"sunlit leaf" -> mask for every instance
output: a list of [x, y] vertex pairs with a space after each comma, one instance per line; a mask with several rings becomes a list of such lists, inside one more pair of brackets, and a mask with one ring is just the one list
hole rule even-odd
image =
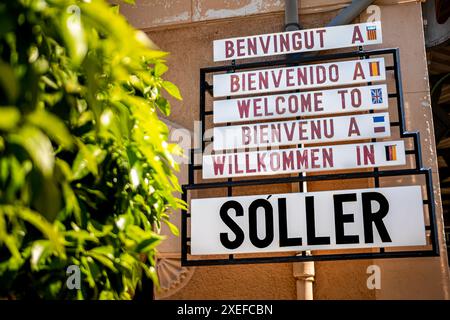
[[48, 112], [44, 110], [39, 110], [34, 112], [27, 116], [27, 120], [34, 125], [38, 127], [50, 137], [64, 148], [70, 149], [73, 145], [73, 139], [70, 133], [64, 123], [59, 118]]
[[161, 63], [156, 63], [154, 69], [155, 76], [159, 77], [163, 75], [166, 71], [167, 73], [168, 68], [165, 64]]
[[1, 107], [0, 105], [0, 130], [2, 130], [7, 131], [12, 129], [16, 126], [19, 121], [21, 116], [19, 111], [17, 108], [13, 107]]
[[16, 214], [24, 220], [28, 222], [42, 232], [43, 235], [49, 239], [52, 246], [58, 254], [65, 255], [63, 244], [63, 240], [61, 236], [55, 228], [38, 213], [31, 210], [27, 208], [22, 207], [16, 209]]
[[53, 149], [49, 138], [38, 129], [34, 127], [30, 126], [23, 126], [17, 133], [11, 134], [10, 138], [11, 142], [18, 144], [26, 150], [36, 166], [40, 170], [44, 177], [49, 177], [52, 175], [54, 166], [55, 158], [54, 159]]
[[[156, 267], [156, 247], [166, 238], [155, 231], [179, 209], [188, 207], [186, 203], [177, 197], [180, 187], [173, 170], [178, 167], [173, 157], [182, 151], [167, 142], [169, 131], [167, 125], [158, 118], [161, 113], [169, 117], [171, 107], [163, 91], [181, 100], [181, 94], [175, 85], [161, 77], [166, 75], [168, 67], [164, 58], [168, 53], [161, 50], [144, 31], [135, 29], [105, 0], [80, 1], [76, 0], [52, 1], [48, 0], [30, 1], [2, 1], [0, 9], [0, 118], [0, 290], [18, 299], [29, 296], [51, 299], [133, 299], [143, 277], [148, 277], [158, 286]], [[82, 276], [81, 290], [68, 290], [66, 285], [67, 275], [64, 271], [69, 264], [79, 266]], [[177, 235], [177, 228], [168, 221], [168, 228]]]
[[31, 258], [30, 262], [31, 264], [31, 268], [34, 270], [39, 271], [40, 264], [52, 253], [52, 247], [51, 243], [47, 240], [40, 240], [34, 242], [32, 247], [31, 250]]
[[159, 97], [155, 102], [159, 108], [163, 113], [164, 115], [169, 116], [170, 114], [170, 105], [169, 101], [162, 97]]
[[114, 296], [113, 292], [107, 290], [103, 290], [100, 294], [99, 296], [99, 300], [114, 300], [115, 297]]
[[109, 269], [114, 272], [117, 272], [117, 268], [115, 266], [113, 261], [114, 257], [113, 254], [113, 250], [111, 246], [105, 246], [103, 247], [97, 247], [93, 249], [88, 251], [87, 254]]
[[80, 179], [87, 175], [89, 172], [96, 176], [98, 175], [98, 165], [104, 158], [106, 154], [102, 149], [95, 145], [86, 145], [80, 141], [78, 141], [79, 151], [73, 163], [72, 169], [73, 175], [73, 179], [76, 180]]
[[179, 236], [179, 231], [177, 227], [176, 226], [166, 219], [162, 221], [164, 221], [164, 222], [168, 227], [172, 233], [173, 234], [176, 236]]
[[160, 243], [162, 239], [160, 238], [155, 237], [151, 237], [151, 238], [146, 239], [137, 244], [135, 251], [139, 253], [146, 253], [153, 249]]
[[179, 89], [177, 89], [179, 88], [169, 81], [163, 81], [162, 85], [163, 87], [168, 93], [174, 97], [179, 100], [183, 100], [182, 99]]
[[88, 49], [87, 44], [86, 37], [82, 20], [82, 12], [79, 6], [75, 5], [70, 5], [62, 12], [61, 17], [61, 29], [63, 38], [68, 48], [69, 53], [72, 59], [75, 64], [80, 64], [84, 58], [86, 54]]

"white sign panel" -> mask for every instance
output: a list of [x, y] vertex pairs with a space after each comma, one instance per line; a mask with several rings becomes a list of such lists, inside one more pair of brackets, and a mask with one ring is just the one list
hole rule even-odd
[[334, 49], [367, 45], [378, 44], [382, 44], [382, 31], [380, 21], [340, 26], [312, 29], [300, 30], [285, 32], [217, 40], [213, 41], [214, 61], [224, 61], [228, 60], [259, 57], [303, 52]]
[[292, 93], [266, 96], [248, 97], [233, 99], [215, 100], [213, 103], [213, 109], [214, 123], [228, 123], [272, 119], [291, 118], [301, 116], [309, 116], [357, 112], [371, 110], [386, 110], [388, 107], [388, 96], [386, 84], [380, 85], [343, 88], [327, 90]]
[[329, 142], [358, 140], [372, 138], [382, 138], [390, 136], [390, 130], [389, 112], [379, 113], [334, 117], [295, 120], [280, 122], [270, 122], [232, 126], [214, 127], [214, 150], [252, 148], [270, 146], [280, 146], [300, 144], [322, 143]]
[[341, 85], [349, 85], [369, 82], [382, 81], [386, 79], [384, 58], [370, 58], [372, 59], [357, 60], [307, 65], [270, 69], [264, 69], [233, 73], [217, 74], [213, 75], [213, 89], [214, 97], [219, 97], [241, 95], [264, 93], [291, 90], [316, 88]]
[[205, 179], [246, 176], [269, 175], [304, 172], [308, 172], [376, 167], [405, 165], [405, 150], [403, 141], [386, 141], [384, 142], [379, 142], [355, 144], [349, 144], [300, 148], [258, 151], [250, 152], [216, 154], [203, 156], [203, 166], [202, 171], [204, 180]]
[[281, 194], [201, 199], [191, 200], [191, 255], [254, 253], [290, 251], [323, 250], [404, 246], [420, 246], [426, 244], [422, 197], [420, 186], [406, 186], [384, 188]]

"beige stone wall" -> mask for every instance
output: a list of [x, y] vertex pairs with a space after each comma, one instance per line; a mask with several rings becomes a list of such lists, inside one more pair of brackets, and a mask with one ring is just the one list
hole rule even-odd
[[[376, 2], [380, 5], [383, 30], [383, 47], [400, 47], [401, 63], [406, 110], [406, 128], [411, 131], [421, 131], [424, 165], [432, 168], [437, 208], [441, 256], [436, 258], [344, 261], [321, 262], [315, 263], [316, 273], [314, 299], [449, 299], [448, 267], [442, 225], [442, 217], [432, 119], [430, 106], [426, 59], [424, 47], [420, 1], [405, 1], [401, 4], [386, 0]], [[180, 126], [193, 130], [194, 120], [198, 120], [199, 68], [214, 65], [212, 61], [212, 41], [216, 39], [282, 31], [284, 26], [283, 1], [215, 1], [211, 0], [173, 1], [144, 1], [138, 1], [138, 7], [124, 7], [122, 12], [128, 15], [130, 22], [146, 31], [150, 38], [165, 51], [169, 51], [168, 63], [170, 70], [166, 77], [179, 86], [184, 98], [182, 102], [172, 101], [173, 109], [170, 120]], [[291, 264], [265, 264], [232, 266], [198, 267], [188, 284], [168, 299], [297, 299], [296, 282]], [[323, 26], [335, 16], [341, 7], [346, 5], [351, 1], [303, 0], [301, 4], [301, 23], [306, 28]], [[346, 184], [341, 182], [308, 184], [308, 191], [365, 187], [369, 186], [367, 179]], [[368, 290], [366, 268], [373, 264], [379, 265], [382, 272], [382, 290]], [[255, 194], [258, 190], [241, 189], [240, 194]], [[277, 192], [289, 191], [290, 186], [282, 186]], [[409, 184], [412, 180], [404, 179], [395, 183]], [[362, 16], [360, 20], [365, 21], [366, 17]]]
[[[284, 0], [174, 0], [136, 0], [136, 5], [131, 5], [121, 4], [121, 12], [132, 20], [134, 26], [143, 29], [153, 29], [156, 27], [166, 28], [171, 26], [231, 18], [245, 16], [266, 14], [281, 13], [284, 11]], [[332, 11], [343, 8], [350, 4], [352, 0], [298, 0], [300, 10], [304, 14], [322, 13]], [[375, 3], [379, 5], [393, 5], [399, 3], [410, 3], [425, 2], [418, 0], [379, 0]], [[118, 0], [112, 0], [109, 2], [118, 3]]]

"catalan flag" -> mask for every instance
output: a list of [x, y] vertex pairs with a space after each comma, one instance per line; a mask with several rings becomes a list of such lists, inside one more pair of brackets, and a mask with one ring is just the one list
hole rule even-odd
[[376, 26], [367, 26], [366, 28], [367, 36], [368, 40], [375, 40], [377, 39], [377, 35]]
[[373, 123], [377, 126], [374, 126], [374, 132], [377, 133], [382, 133], [386, 131], [385, 126], [385, 117], [383, 116], [374, 116], [373, 119]]
[[393, 161], [397, 160], [397, 158], [396, 145], [387, 145], [389, 146], [385, 146], [386, 158], [387, 161]]
[[378, 76], [380, 75], [380, 71], [379, 62], [377, 61], [373, 62], [370, 62], [369, 65], [370, 72], [370, 76]]

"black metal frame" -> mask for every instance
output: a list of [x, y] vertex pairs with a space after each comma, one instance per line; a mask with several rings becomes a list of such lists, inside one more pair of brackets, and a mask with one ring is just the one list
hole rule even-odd
[[[390, 258], [439, 256], [439, 249], [431, 169], [423, 167], [419, 132], [406, 132], [404, 125], [405, 120], [399, 53], [399, 48], [367, 51], [363, 51], [361, 47], [359, 51], [318, 56], [300, 56], [293, 60], [290, 56], [285, 59], [262, 62], [255, 62], [236, 65], [233, 60], [232, 65], [210, 67], [200, 69], [200, 114], [202, 141], [200, 149], [190, 149], [188, 184], [182, 186], [182, 200], [188, 201], [188, 191], [217, 188], [228, 188], [228, 197], [232, 195], [233, 188], [257, 185], [299, 183], [301, 191], [303, 181], [318, 181], [350, 179], [373, 178], [375, 189], [380, 186], [380, 178], [396, 176], [425, 176], [426, 198], [422, 202], [427, 209], [430, 224], [425, 227], [429, 234], [431, 248], [422, 250], [398, 251], [388, 251], [380, 247], [378, 252], [373, 252], [374, 248], [368, 249], [372, 252], [360, 253], [342, 253], [306, 255], [305, 250], [298, 255], [286, 256], [275, 256], [269, 252], [267, 257], [249, 257], [240, 253], [238, 258], [233, 254], [228, 255], [228, 258], [219, 259], [215, 258], [207, 259], [189, 259], [189, 248], [190, 237], [188, 237], [187, 227], [190, 214], [185, 209], [181, 213], [182, 224], [181, 233], [181, 262], [183, 266], [194, 266], [217, 265], [263, 263], [340, 260]], [[358, 57], [362, 59], [381, 55], [392, 55], [394, 65], [385, 67], [387, 71], [393, 71], [395, 79], [395, 93], [388, 93], [389, 99], [396, 98], [398, 117], [398, 121], [390, 123], [391, 127], [399, 127], [400, 138], [413, 139], [414, 148], [406, 151], [406, 155], [415, 156], [415, 163], [414, 168], [395, 170], [382, 170], [375, 168], [371, 171], [344, 173], [337, 173], [322, 175], [304, 175], [269, 178], [261, 177], [253, 179], [233, 181], [231, 177], [222, 182], [195, 183], [195, 171], [202, 170], [202, 165], [195, 165], [195, 153], [203, 154], [206, 142], [203, 138], [205, 131], [205, 121], [207, 116], [212, 116], [213, 111], [206, 111], [206, 92], [212, 95], [212, 86], [206, 82], [206, 74], [221, 72], [233, 72], [240, 70], [268, 67], [298, 65], [308, 62], [318, 62], [328, 60], [335, 60]]]

